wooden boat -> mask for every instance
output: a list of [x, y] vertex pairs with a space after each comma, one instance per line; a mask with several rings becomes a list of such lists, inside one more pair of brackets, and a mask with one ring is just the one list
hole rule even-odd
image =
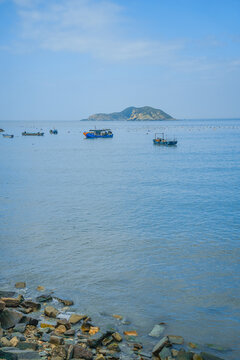
[[52, 128], [49, 132], [50, 134], [54, 134], [54, 135], [58, 134], [58, 130], [54, 129], [52, 131]]
[[87, 138], [112, 138], [113, 136], [113, 134], [111, 130], [109, 129], [98, 129], [100, 130], [93, 129], [95, 130], [90, 130], [87, 132], [83, 132], [83, 133], [86, 137]]
[[22, 136], [42, 136], [45, 134], [42, 132], [31, 133], [24, 131], [26, 132], [22, 132]]
[[177, 145], [177, 140], [175, 139], [165, 139], [164, 134], [165, 133], [157, 133], [156, 132], [155, 137], [153, 140], [154, 144], [161, 145], [170, 146]]
[[12, 135], [8, 134], [2, 134], [3, 137], [8, 138], [12, 138], [15, 136], [11, 134]]

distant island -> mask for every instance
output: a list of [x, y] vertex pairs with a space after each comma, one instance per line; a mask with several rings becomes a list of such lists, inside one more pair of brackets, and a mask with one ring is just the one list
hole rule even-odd
[[145, 107], [129, 107], [124, 110], [120, 112], [116, 112], [108, 114], [104, 113], [100, 113], [89, 116], [87, 119], [82, 119], [82, 121], [117, 121], [146, 121], [169, 120], [174, 120], [174, 118], [170, 116], [170, 115], [159, 109], [157, 109], [147, 106], [143, 106]]

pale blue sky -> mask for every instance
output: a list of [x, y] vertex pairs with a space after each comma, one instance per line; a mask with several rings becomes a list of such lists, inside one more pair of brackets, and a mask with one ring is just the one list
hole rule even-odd
[[142, 106], [147, 105], [162, 109], [176, 118], [197, 118], [240, 117], [240, 0], [57, 0], [0, 0], [0, 120], [77, 120], [98, 112], [120, 111], [129, 106]]

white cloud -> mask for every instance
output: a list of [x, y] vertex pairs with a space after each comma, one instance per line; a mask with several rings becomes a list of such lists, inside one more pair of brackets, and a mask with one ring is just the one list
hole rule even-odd
[[128, 23], [123, 15], [123, 9], [119, 6], [110, 1], [100, 0], [64, 0], [54, 1], [32, 0], [13, 0], [17, 6], [21, 21], [22, 31], [21, 36], [22, 40], [30, 42], [30, 46], [46, 49], [53, 51], [68, 51], [89, 54], [93, 57], [111, 61], [123, 61], [133, 59], [141, 59], [157, 57], [160, 62], [167, 63], [174, 53], [183, 46], [180, 42], [167, 43], [145, 39], [140, 39], [127, 33], [124, 29]]

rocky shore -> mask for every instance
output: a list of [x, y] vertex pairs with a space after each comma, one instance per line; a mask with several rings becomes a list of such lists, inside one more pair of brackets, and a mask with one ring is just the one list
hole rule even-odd
[[[186, 344], [182, 336], [172, 335], [165, 335], [166, 327], [164, 323], [156, 324], [148, 336], [158, 339], [151, 352], [145, 351], [143, 345], [138, 339], [137, 331], [133, 328], [128, 331], [121, 331], [117, 328], [107, 328], [93, 322], [89, 314], [80, 314], [72, 311], [73, 301], [59, 298], [52, 293], [44, 293], [44, 287], [40, 286], [36, 289], [41, 294], [33, 298], [25, 298], [21, 292], [26, 286], [25, 282], [15, 283], [14, 291], [0, 290], [0, 359], [14, 360], [23, 359], [41, 359], [68, 360], [72, 359], [99, 360], [137, 359], [142, 360], [152, 359], [157, 360], [220, 360], [224, 359], [200, 350], [196, 344], [192, 343]], [[113, 318], [124, 323], [121, 315], [111, 314]]]

